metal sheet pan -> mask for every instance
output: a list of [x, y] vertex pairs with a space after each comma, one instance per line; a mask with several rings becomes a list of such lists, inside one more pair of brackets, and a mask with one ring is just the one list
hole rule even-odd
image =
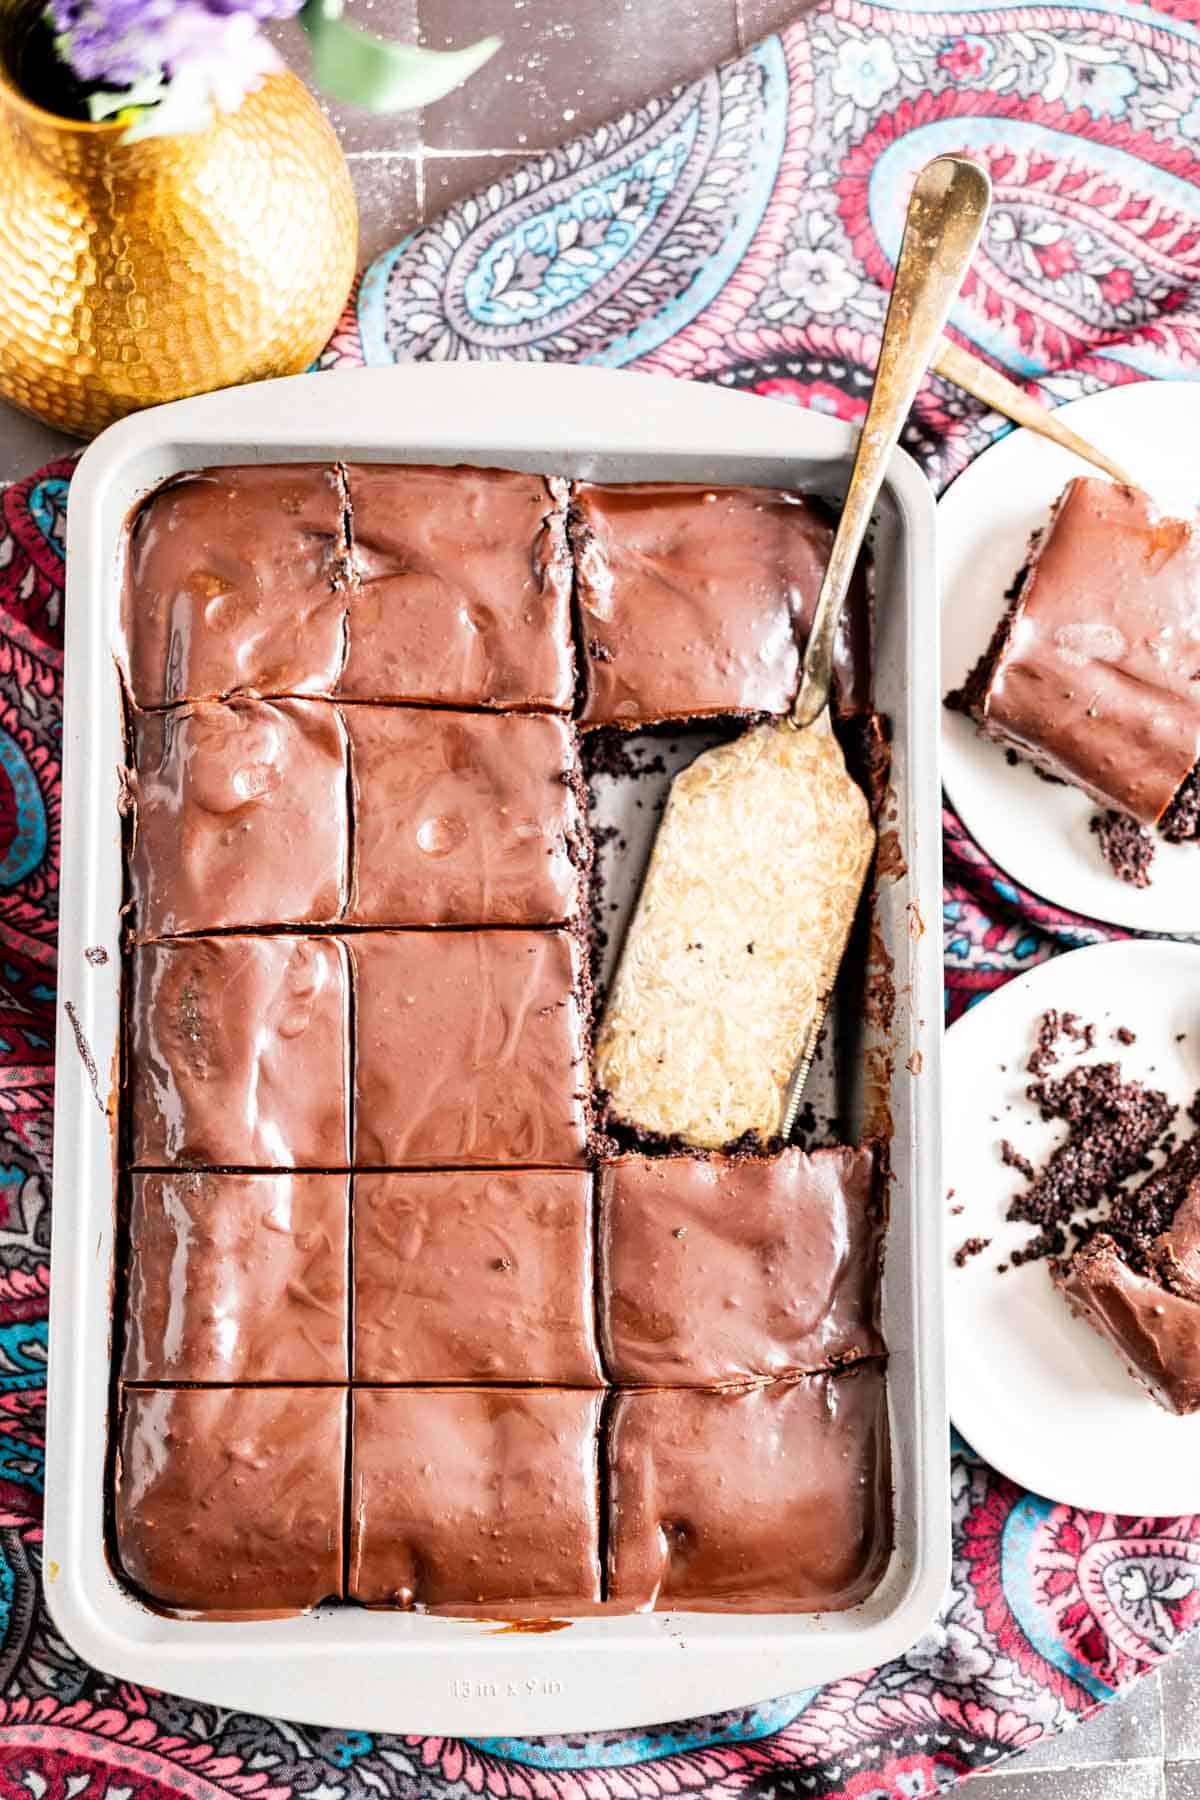
[[510, 1633], [488, 1623], [331, 1606], [295, 1619], [233, 1623], [169, 1617], [151, 1610], [121, 1585], [107, 1561], [104, 1529], [114, 1245], [112, 1082], [120, 1018], [120, 588], [123, 527], [132, 505], [169, 474], [209, 463], [325, 459], [491, 464], [612, 480], [676, 480], [783, 485], [840, 499], [848, 478], [853, 432], [839, 421], [718, 388], [596, 369], [474, 364], [375, 369], [301, 377], [204, 396], [142, 414], [111, 428], [86, 452], [72, 486], [68, 523], [64, 792], [46, 1525], [46, 1592], [56, 1623], [77, 1652], [100, 1669], [220, 1705], [348, 1727], [481, 1735], [619, 1728], [748, 1704], [872, 1666], [909, 1646], [931, 1622], [948, 1576], [949, 1516], [943, 1334], [939, 1117], [940, 983], [940, 800], [933, 500], [923, 476], [902, 452], [894, 456], [874, 529], [877, 599], [876, 702], [894, 726], [889, 821], [899, 847], [875, 902], [879, 933], [894, 963], [896, 1006], [884, 1037], [875, 1023], [855, 1045], [845, 1106], [860, 1122], [882, 1071], [893, 1129], [891, 1215], [884, 1285], [896, 1515], [895, 1553], [883, 1582], [866, 1603], [844, 1614], [745, 1616], [667, 1614], [583, 1620], [548, 1635]]

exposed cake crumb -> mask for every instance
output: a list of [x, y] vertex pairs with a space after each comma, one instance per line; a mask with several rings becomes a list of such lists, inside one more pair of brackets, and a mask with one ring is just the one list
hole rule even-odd
[[1119, 879], [1141, 890], [1151, 886], [1151, 870], [1156, 848], [1152, 834], [1137, 821], [1125, 814], [1110, 810], [1091, 816], [1090, 829], [1098, 838], [1100, 850], [1112, 871]]
[[1200, 837], [1200, 766], [1197, 766], [1184, 780], [1161, 819], [1159, 828], [1163, 836], [1170, 842], [1177, 843], [1194, 840]]
[[1118, 1026], [1112, 1034], [1114, 1040], [1126, 1046], [1136, 1043], [1136, 1033], [1126, 1026]]
[[1002, 1139], [1000, 1145], [1001, 1161], [1007, 1166], [1015, 1169], [1030, 1181], [1035, 1180], [1035, 1170], [1030, 1160], [1017, 1150], [1010, 1140]]
[[1014, 1265], [1049, 1256], [1063, 1256], [1086, 1228], [1076, 1224], [1076, 1215], [1091, 1211], [1139, 1169], [1148, 1167], [1148, 1154], [1177, 1111], [1164, 1094], [1137, 1081], [1123, 1082], [1119, 1063], [1106, 1062], [1076, 1067], [1060, 1078], [1035, 1080], [1026, 1091], [1044, 1120], [1065, 1122], [1069, 1132], [1025, 1190], [1012, 1198], [1006, 1216], [1010, 1221], [1032, 1224], [1036, 1229], [1029, 1241], [1011, 1255]]
[[1038, 1024], [1035, 1047], [1026, 1064], [1027, 1072], [1040, 1077], [1062, 1057], [1060, 1047], [1064, 1038], [1070, 1040], [1085, 1050], [1091, 1050], [1096, 1044], [1097, 1029], [1094, 1023], [1083, 1021], [1078, 1013], [1051, 1008], [1045, 1012]]
[[988, 1248], [991, 1242], [990, 1238], [974, 1236], [964, 1241], [954, 1253], [954, 1262], [956, 1267], [960, 1268], [964, 1267], [969, 1259], [981, 1253]]
[[951, 1215], [956, 1216], [961, 1215], [965, 1209], [961, 1203], [956, 1203], [949, 1208]]

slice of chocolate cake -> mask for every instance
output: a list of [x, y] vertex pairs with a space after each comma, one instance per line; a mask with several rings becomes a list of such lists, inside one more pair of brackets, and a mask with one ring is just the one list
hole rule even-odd
[[1139, 1273], [1119, 1243], [1108, 1233], [1097, 1233], [1053, 1277], [1075, 1314], [1085, 1320], [1113, 1348], [1135, 1379], [1142, 1383], [1161, 1407], [1180, 1416], [1200, 1411], [1200, 1179], [1192, 1180], [1169, 1228], [1152, 1241], [1149, 1273]]
[[1200, 758], [1200, 527], [1194, 519], [1165, 517], [1148, 494], [1097, 478], [1078, 478], [1067, 484], [1010, 595], [1008, 608], [982, 658], [947, 704], [972, 716], [983, 735], [1015, 751], [1048, 775], [1083, 789], [1102, 805], [1173, 836], [1186, 826], [1175, 807], [1188, 811], [1189, 780]]

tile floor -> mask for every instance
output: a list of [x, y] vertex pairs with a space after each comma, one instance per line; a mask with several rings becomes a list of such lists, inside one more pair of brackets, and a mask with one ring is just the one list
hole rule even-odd
[[[661, 0], [353, 0], [351, 15], [382, 32], [443, 48], [495, 31], [505, 39], [502, 51], [474, 82], [421, 115], [381, 120], [337, 105], [327, 109], [347, 151], [361, 210], [361, 244], [364, 261], [495, 174], [730, 56], [801, 11], [799, 0], [673, 0], [666, 31]], [[1196, 1647], [1087, 1724], [975, 1780], [979, 1800], [1200, 1800], [1200, 1649]], [[15, 478], [70, 444], [68, 440], [0, 404], [0, 481]], [[278, 33], [283, 51], [302, 73], [307, 62], [300, 28], [288, 25]]]

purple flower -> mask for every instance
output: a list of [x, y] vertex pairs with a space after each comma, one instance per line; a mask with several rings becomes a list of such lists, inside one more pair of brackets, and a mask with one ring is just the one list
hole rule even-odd
[[279, 65], [279, 58], [257, 28], [262, 19], [289, 16], [298, 11], [302, 0], [50, 0], [49, 13], [59, 38], [59, 49], [82, 82], [110, 89], [123, 89], [156, 78], [168, 83], [185, 73], [192, 92], [206, 91], [211, 104], [232, 111], [265, 74]]

